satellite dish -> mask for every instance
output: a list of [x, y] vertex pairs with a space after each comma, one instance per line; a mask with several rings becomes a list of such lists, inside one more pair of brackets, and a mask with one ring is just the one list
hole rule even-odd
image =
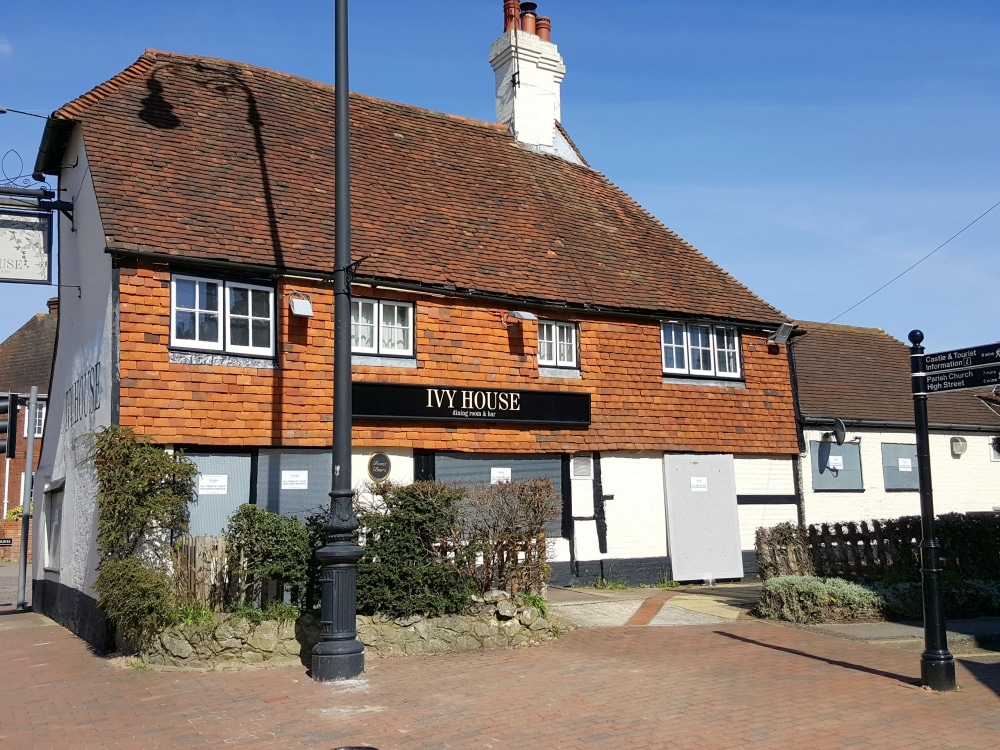
[[835, 418], [833, 434], [836, 443], [839, 447], [844, 444], [846, 437], [846, 428], [844, 422], [839, 418]]

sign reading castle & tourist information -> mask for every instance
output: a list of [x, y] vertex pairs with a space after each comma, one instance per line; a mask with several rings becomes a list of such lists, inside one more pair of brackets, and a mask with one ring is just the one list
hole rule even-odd
[[924, 371], [926, 375], [926, 393], [931, 394], [941, 392], [1000, 385], [1000, 342], [996, 343], [924, 355]]

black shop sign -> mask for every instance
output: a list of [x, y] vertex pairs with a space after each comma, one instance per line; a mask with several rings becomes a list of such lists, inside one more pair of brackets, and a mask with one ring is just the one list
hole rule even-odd
[[565, 426], [589, 426], [591, 419], [590, 394], [552, 391], [472, 388], [444, 385], [410, 385], [354, 382], [352, 386], [353, 414], [354, 419], [430, 420], [436, 421], [469, 422], [480, 424], [505, 423], [547, 424]]

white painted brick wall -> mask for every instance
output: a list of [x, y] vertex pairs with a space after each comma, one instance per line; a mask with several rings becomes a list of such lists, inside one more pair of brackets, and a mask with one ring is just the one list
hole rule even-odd
[[[517, 140], [530, 145], [552, 150], [555, 142], [555, 122], [561, 119], [561, 82], [565, 74], [565, 67], [556, 45], [531, 34], [508, 30], [492, 44], [490, 62], [495, 72], [496, 90], [496, 116], [498, 122], [512, 125]], [[516, 72], [518, 85], [512, 83]]]
[[[794, 474], [795, 467], [793, 459], [786, 457], [777, 458], [759, 457], [736, 457], [734, 461], [737, 495], [795, 495]], [[760, 527], [770, 527], [783, 522], [797, 523], [797, 506], [793, 504], [774, 504], [770, 505], [739, 505], [740, 542], [742, 550], [753, 550], [756, 530]]]
[[605, 503], [608, 528], [608, 557], [644, 557], [663, 556], [667, 554], [663, 469], [663, 453], [636, 453], [620, 454], [606, 453], [601, 456], [603, 491], [615, 497]]

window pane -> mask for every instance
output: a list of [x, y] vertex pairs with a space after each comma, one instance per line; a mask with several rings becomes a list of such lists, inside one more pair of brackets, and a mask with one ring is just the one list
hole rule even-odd
[[352, 300], [352, 326], [351, 333], [352, 349], [372, 351], [375, 346], [375, 302]]
[[557, 364], [570, 366], [575, 365], [576, 359], [575, 332], [575, 325], [569, 324], [558, 324], [557, 329], [558, 341]]
[[244, 347], [249, 345], [249, 320], [246, 318], [233, 318], [230, 322], [230, 344]]
[[715, 329], [716, 337], [716, 364], [717, 372], [724, 374], [738, 374], [738, 350], [736, 329], [728, 327], [720, 327]]
[[178, 310], [176, 314], [175, 325], [175, 339], [180, 340], [195, 340], [195, 312], [185, 312]]
[[387, 352], [408, 353], [411, 349], [410, 306], [385, 302], [381, 306], [381, 350]]
[[263, 290], [251, 290], [251, 314], [256, 318], [263, 318], [270, 319], [270, 293]]
[[270, 348], [271, 344], [270, 338], [270, 322], [267, 320], [252, 320], [252, 346], [259, 348]]
[[249, 314], [249, 296], [250, 290], [238, 287], [230, 287], [230, 314], [245, 316]]
[[711, 330], [709, 326], [689, 326], [691, 370], [693, 372], [711, 372], [713, 368], [712, 363], [711, 340]]
[[219, 284], [214, 282], [198, 282], [200, 302], [199, 308], [203, 310], [218, 312], [219, 308]]
[[216, 314], [203, 313], [198, 316], [198, 340], [206, 342], [219, 342], [219, 316]]
[[175, 292], [176, 296], [175, 303], [176, 307], [190, 310], [195, 309], [196, 299], [196, 282], [180, 279], [175, 280]]
[[538, 357], [539, 363], [546, 364], [555, 364], [555, 327], [554, 323], [548, 322], [539, 322], [538, 345]]
[[686, 360], [684, 342], [684, 325], [668, 323], [661, 326], [661, 333], [663, 344], [663, 369], [686, 371]]

